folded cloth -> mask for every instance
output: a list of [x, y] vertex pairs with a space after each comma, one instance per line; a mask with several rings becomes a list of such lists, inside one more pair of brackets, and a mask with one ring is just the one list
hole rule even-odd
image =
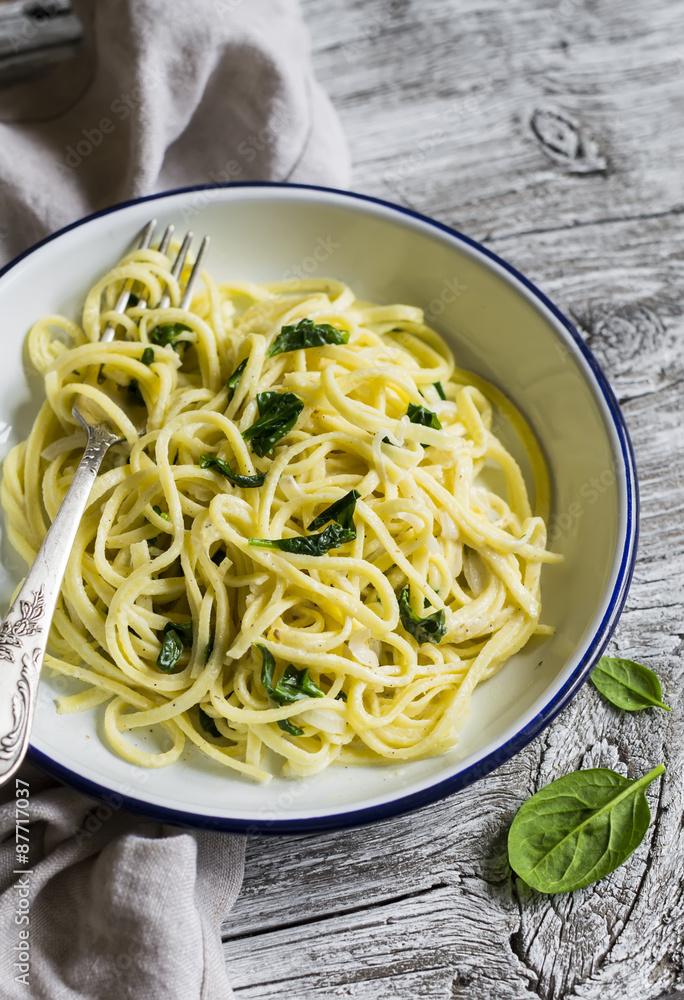
[[298, 181], [344, 187], [349, 184], [349, 159], [343, 132], [328, 99], [312, 75], [307, 34], [295, 0], [195, 0], [190, 4], [170, 4], [165, 0], [73, 0], [86, 30], [83, 51], [73, 65], [57, 67], [43, 78], [0, 91], [0, 265], [53, 230], [104, 206], [154, 192], [191, 184], [254, 180]]
[[[312, 75], [306, 35], [295, 0], [198, 0], [186, 5], [152, 0], [74, 0], [86, 35], [80, 63], [67, 72], [61, 66], [40, 80], [16, 85], [0, 94], [0, 262], [5, 262], [41, 237], [83, 215], [116, 202], [174, 186], [251, 179], [302, 181], [346, 187], [349, 173], [348, 153], [338, 119]], [[242, 884], [243, 839], [221, 834], [183, 831], [126, 814], [115, 795], [103, 804], [65, 787], [26, 765], [18, 781], [0, 789], [0, 995], [5, 1000], [26, 996], [54, 1000], [225, 1000], [232, 995], [222, 959], [220, 928]], [[24, 864], [25, 824], [24, 791], [28, 791], [29, 862]]]
[[[15, 789], [14, 781], [1, 790], [0, 825], [0, 995], [6, 1000], [28, 996], [48, 1000], [225, 1000], [233, 996], [226, 974], [221, 945], [220, 926], [237, 897], [243, 876], [244, 839], [215, 833], [191, 832], [143, 821], [117, 809], [117, 795], [99, 803], [70, 788], [59, 785], [27, 764]], [[27, 864], [16, 846], [24, 844], [27, 828], [30, 842]], [[16, 791], [29, 790], [28, 809], [25, 797]]]

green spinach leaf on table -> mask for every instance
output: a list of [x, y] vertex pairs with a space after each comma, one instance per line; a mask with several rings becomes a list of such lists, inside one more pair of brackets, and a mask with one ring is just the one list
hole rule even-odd
[[634, 661], [620, 658], [602, 657], [591, 674], [591, 682], [605, 698], [618, 708], [628, 711], [635, 711], [655, 706], [670, 712], [669, 707], [663, 703], [661, 684], [656, 674], [645, 666]]
[[612, 770], [600, 768], [579, 771], [560, 778], [541, 789], [521, 806], [511, 825], [508, 838], [508, 852], [511, 868], [531, 887], [545, 893], [567, 892], [584, 887], [606, 876], [624, 862], [642, 841], [650, 821], [650, 813], [644, 790], [666, 769], [661, 763], [645, 776], [633, 781]]

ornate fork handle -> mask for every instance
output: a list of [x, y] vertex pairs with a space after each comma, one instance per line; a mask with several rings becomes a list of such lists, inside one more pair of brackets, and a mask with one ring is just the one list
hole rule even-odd
[[106, 424], [98, 423], [86, 427], [88, 436], [86, 449], [64, 499], [28, 573], [0, 628], [0, 785], [15, 775], [26, 753], [34, 714], [41, 666], [46, 649], [50, 625], [75, 537], [99, 468], [109, 447], [120, 440]]

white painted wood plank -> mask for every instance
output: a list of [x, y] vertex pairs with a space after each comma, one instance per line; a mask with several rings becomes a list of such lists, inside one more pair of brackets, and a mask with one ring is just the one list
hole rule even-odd
[[339, 109], [352, 146], [356, 188], [406, 204], [458, 226], [479, 239], [537, 228], [556, 228], [598, 218], [616, 218], [667, 211], [684, 204], [683, 160], [684, 130], [679, 99], [684, 83], [684, 17], [680, 0], [666, 2], [561, 0], [559, 5], [523, 0], [484, 3], [437, 0], [340, 3], [331, 1], [304, 4], [317, 44], [317, 72]]

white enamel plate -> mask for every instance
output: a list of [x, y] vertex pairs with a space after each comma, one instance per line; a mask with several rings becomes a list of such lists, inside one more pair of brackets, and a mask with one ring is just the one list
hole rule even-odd
[[[402, 302], [424, 308], [429, 322], [449, 341], [460, 366], [475, 371], [505, 392], [524, 414], [541, 443], [552, 481], [551, 547], [565, 555], [564, 563], [543, 568], [542, 580], [543, 621], [556, 627], [554, 637], [534, 640], [474, 693], [470, 720], [457, 746], [442, 757], [396, 766], [336, 767], [302, 780], [274, 778], [267, 786], [253, 785], [189, 748], [175, 765], [157, 770], [140, 769], [117, 758], [101, 740], [102, 713], [96, 710], [77, 715], [57, 715], [53, 699], [66, 690], [64, 679], [43, 677], [30, 751], [36, 763], [90, 794], [120, 798], [127, 807], [173, 822], [236, 831], [289, 832], [341, 827], [389, 817], [446, 796], [483, 776], [524, 747], [573, 697], [605, 647], [622, 608], [636, 555], [637, 487], [631, 447], [619, 408], [604, 376], [574, 328], [537, 288], [502, 260], [465, 237], [433, 221], [387, 203], [353, 194], [297, 185], [248, 184], [174, 191], [112, 208], [60, 231], [13, 262], [0, 275], [0, 312], [3, 329], [3, 362], [0, 368], [0, 437], [2, 454], [26, 435], [42, 399], [41, 378], [24, 367], [23, 340], [33, 321], [55, 311], [77, 318], [86, 292], [124, 254], [149, 218], [210, 235], [212, 241], [207, 266], [214, 278], [265, 281], [297, 276], [333, 276], [348, 283], [359, 297], [380, 303]], [[0, 595], [3, 613], [26, 568], [3, 540]], [[506, 443], [526, 467], [519, 443], [503, 434]]]

